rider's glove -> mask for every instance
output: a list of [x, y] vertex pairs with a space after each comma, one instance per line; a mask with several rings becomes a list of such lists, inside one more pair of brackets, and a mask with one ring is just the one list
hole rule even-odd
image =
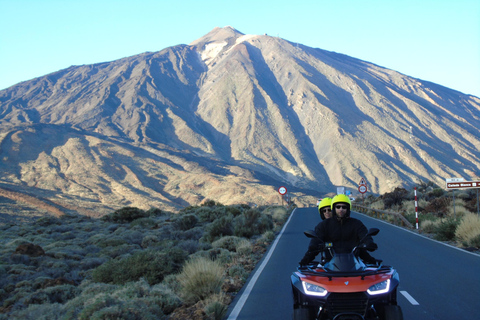
[[376, 243], [373, 242], [369, 243], [364, 243], [360, 245], [360, 248], [365, 249], [368, 251], [374, 251], [379, 248], [378, 247]]

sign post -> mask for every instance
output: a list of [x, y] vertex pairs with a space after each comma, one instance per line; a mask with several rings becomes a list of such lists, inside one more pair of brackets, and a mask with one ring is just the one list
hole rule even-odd
[[367, 191], [368, 190], [367, 185], [367, 183], [365, 179], [363, 178], [361, 178], [359, 185], [358, 190], [362, 195], [362, 203], [364, 206], [364, 195]]
[[282, 197], [282, 207], [283, 205], [283, 200], [284, 196], [287, 192], [287, 191], [286, 187], [282, 186], [280, 187], [279, 187], [278, 191], [279, 193]]
[[447, 190], [453, 190], [454, 213], [455, 218], [456, 217], [455, 206], [455, 195], [454, 193], [455, 189], [469, 189], [476, 188], [477, 190], [477, 215], [480, 215], [479, 210], [478, 188], [480, 188], [480, 180], [470, 181], [465, 181], [464, 178], [447, 178], [446, 181], [446, 186]]

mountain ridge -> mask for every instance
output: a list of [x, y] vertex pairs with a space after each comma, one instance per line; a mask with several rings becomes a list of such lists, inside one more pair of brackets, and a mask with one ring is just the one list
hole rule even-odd
[[[225, 183], [225, 177], [249, 196], [238, 197], [239, 202], [262, 203], [248, 198], [257, 193], [269, 201], [278, 201], [277, 187], [285, 184], [298, 193], [298, 201], [308, 194], [308, 201], [334, 191], [336, 186], [344, 186], [355, 192], [361, 177], [369, 182], [369, 191], [377, 193], [387, 192], [398, 186], [413, 184], [425, 179], [441, 184], [442, 179], [452, 176], [478, 176], [480, 140], [478, 131], [480, 99], [348, 56], [316, 48], [312, 48], [267, 35], [246, 35], [231, 27], [217, 28], [187, 45], [180, 45], [104, 63], [71, 67], [0, 91], [1, 156], [5, 164], [0, 173], [0, 182], [18, 189], [38, 185], [38, 181], [47, 181], [40, 190], [59, 189], [53, 198], [68, 195], [85, 206], [91, 205], [70, 187], [54, 187], [53, 180], [66, 181], [67, 167], [63, 166], [55, 150], [68, 149], [70, 163], [81, 150], [93, 160], [87, 163], [104, 179], [103, 184], [87, 170], [83, 170], [83, 183], [76, 172], [69, 182], [74, 186], [87, 185], [99, 207], [111, 209], [121, 205], [149, 203], [170, 209], [197, 203], [206, 198], [222, 198], [218, 192], [211, 193], [207, 189], [174, 191], [167, 188], [170, 180], [155, 175], [150, 167], [132, 155], [144, 150], [144, 157], [157, 164], [154, 170], [197, 167], [203, 173], [195, 179], [189, 169], [177, 170], [174, 175], [199, 184], [202, 179]], [[68, 140], [55, 140], [53, 148], [42, 150], [40, 140], [33, 147], [25, 137], [17, 145], [12, 141], [21, 137], [31, 129], [46, 140], [51, 139], [46, 131], [56, 135], [74, 132]], [[28, 159], [14, 152], [15, 148], [37, 150]], [[104, 174], [109, 165], [122, 175]], [[217, 173], [208, 170], [208, 163], [217, 163]], [[107, 158], [108, 149], [115, 149], [117, 157]], [[117, 197], [104, 196], [116, 189]], [[154, 160], [159, 149], [163, 160]], [[85, 164], [77, 163], [75, 168], [80, 171]]]

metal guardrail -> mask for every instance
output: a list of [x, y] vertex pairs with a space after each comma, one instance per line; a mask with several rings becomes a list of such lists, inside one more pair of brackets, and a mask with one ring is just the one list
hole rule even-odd
[[398, 224], [402, 226], [405, 226], [411, 229], [415, 229], [414, 228], [413, 224], [408, 221], [404, 216], [399, 213], [393, 212], [384, 211], [384, 210], [375, 209], [360, 205], [353, 203], [352, 206], [353, 206], [353, 210], [356, 211], [381, 219], [385, 220], [385, 215], [393, 216], [393, 218], [394, 224]]

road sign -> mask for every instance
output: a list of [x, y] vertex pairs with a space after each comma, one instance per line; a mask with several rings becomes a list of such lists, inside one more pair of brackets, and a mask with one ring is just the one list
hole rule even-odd
[[454, 189], [473, 188], [480, 188], [480, 181], [462, 181], [460, 182], [447, 182], [447, 189]]
[[360, 185], [366, 185], [366, 180], [363, 178], [361, 178], [361, 180], [359, 184]]
[[446, 181], [446, 183], [461, 182], [465, 181], [465, 179], [463, 178], [447, 178]]
[[367, 192], [367, 186], [365, 185], [361, 185], [358, 187], [358, 191], [363, 194]]
[[285, 195], [287, 193], [287, 189], [285, 187], [281, 186], [278, 190], [278, 191], [281, 195]]

